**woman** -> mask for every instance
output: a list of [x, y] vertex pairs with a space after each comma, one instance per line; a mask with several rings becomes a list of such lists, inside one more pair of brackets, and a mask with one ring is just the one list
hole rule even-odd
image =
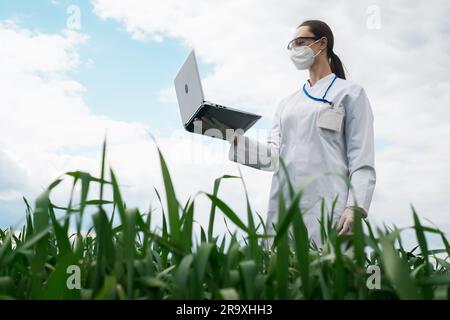
[[[296, 190], [312, 175], [319, 174], [317, 179], [308, 185], [300, 202], [304, 219], [310, 238], [319, 245], [321, 241], [320, 236], [321, 198], [325, 200], [326, 209], [330, 212], [333, 201], [337, 195], [334, 218], [339, 234], [351, 232], [355, 212], [361, 212], [365, 218], [369, 209], [375, 184], [373, 116], [370, 104], [363, 88], [353, 82], [346, 80], [342, 63], [334, 51], [334, 39], [332, 31], [326, 23], [316, 20], [304, 21], [297, 29], [293, 39], [287, 46], [296, 69], [309, 71], [309, 80], [297, 90], [286, 97], [280, 102], [276, 111], [271, 132], [265, 144], [243, 135], [234, 135], [229, 153], [229, 159], [258, 169], [275, 171], [272, 180], [266, 225], [269, 233], [273, 234], [273, 224], [277, 215], [278, 189], [282, 188], [286, 198], [288, 194], [285, 174], [279, 163], [279, 156], [283, 159], [290, 179]], [[347, 177], [353, 188], [353, 193], [342, 178], [336, 174]], [[325, 175], [325, 173], [338, 173]]]

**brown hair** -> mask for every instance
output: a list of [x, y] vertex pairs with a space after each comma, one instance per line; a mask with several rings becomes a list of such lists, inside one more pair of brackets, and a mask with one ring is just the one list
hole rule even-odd
[[309, 27], [310, 32], [311, 32], [319, 39], [323, 37], [326, 37], [328, 41], [327, 51], [327, 55], [330, 60], [330, 65], [332, 72], [336, 74], [338, 78], [346, 79], [344, 70], [343, 65], [339, 57], [335, 54], [333, 50], [334, 42], [334, 37], [330, 27], [324, 22], [319, 20], [306, 20], [297, 27], [305, 26]]

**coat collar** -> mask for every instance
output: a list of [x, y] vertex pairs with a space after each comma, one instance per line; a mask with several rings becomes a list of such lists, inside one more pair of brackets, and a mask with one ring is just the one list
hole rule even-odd
[[335, 74], [333, 72], [323, 77], [317, 81], [314, 85], [315, 86], [311, 86], [309, 78], [307, 81], [306, 84], [306, 88], [309, 89], [314, 89], [323, 85], [324, 84], [329, 83], [330, 80], [334, 78]]

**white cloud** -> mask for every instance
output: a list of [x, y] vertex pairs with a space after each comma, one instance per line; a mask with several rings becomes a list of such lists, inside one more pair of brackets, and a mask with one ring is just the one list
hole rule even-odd
[[[11, 22], [0, 24], [0, 37], [2, 44], [0, 51], [0, 85], [2, 89], [0, 115], [0, 177], [2, 182], [0, 186], [0, 199], [5, 200], [18, 200], [23, 195], [33, 200], [51, 181], [66, 171], [79, 169], [97, 173], [99, 169], [99, 154], [101, 150], [101, 143], [106, 130], [111, 147], [111, 151], [124, 145], [129, 145], [129, 141], [148, 141], [143, 125], [114, 121], [102, 116], [93, 115], [81, 96], [86, 89], [79, 83], [70, 79], [70, 72], [76, 70], [80, 62], [77, 49], [87, 41], [87, 37], [81, 34], [69, 31], [65, 31], [60, 34], [45, 34], [24, 29]], [[57, 203], [67, 198], [67, 193], [62, 190], [56, 194]]]
[[18, 192], [23, 192], [27, 186], [28, 182], [28, 175], [25, 168], [15, 159], [14, 160], [14, 155], [10, 154], [7, 150], [0, 150], [0, 200], [10, 200], [15, 199], [21, 194]]
[[[82, 89], [80, 85], [67, 79], [61, 78], [60, 71], [74, 69], [78, 62], [78, 57], [72, 49], [84, 41], [84, 37], [68, 32], [64, 36], [39, 34], [19, 28], [12, 22], [0, 23], [0, 37], [2, 44], [0, 51], [0, 86], [2, 90], [0, 114], [0, 145], [3, 154], [8, 154], [8, 158], [2, 157], [2, 168], [8, 168], [4, 174], [9, 174], [9, 180], [21, 184], [21, 180], [28, 186], [22, 191], [30, 191], [30, 185], [36, 182], [36, 177], [29, 177], [31, 166], [26, 162], [38, 161], [35, 157], [37, 152], [47, 151], [57, 139], [62, 139], [62, 135], [57, 135], [48, 124], [58, 119], [51, 118], [60, 114], [60, 104], [64, 103], [64, 96], [69, 92], [75, 94]], [[71, 110], [71, 103], [66, 110]], [[7, 164], [9, 159], [15, 159]]]
[[[377, 152], [376, 162], [378, 182], [372, 206], [372, 215], [376, 220], [403, 225], [411, 223], [409, 202], [417, 205], [419, 213], [433, 220], [446, 230], [450, 230], [448, 191], [450, 186], [447, 178], [450, 167], [450, 127], [447, 122], [450, 117], [448, 105], [450, 86], [448, 71], [450, 66], [449, 35], [450, 23], [448, 19], [450, 6], [446, 1], [435, 1], [433, 5], [418, 1], [359, 1], [347, 2], [325, 1], [318, 2], [280, 1], [186, 1], [92, 0], [96, 14], [101, 18], [118, 20], [135, 38], [173, 37], [196, 49], [197, 54], [205, 63], [214, 64], [214, 71], [203, 80], [209, 100], [251, 109], [271, 118], [278, 101], [287, 94], [298, 88], [308, 75], [295, 71], [284, 49], [295, 28], [303, 19], [316, 18], [328, 22], [335, 34], [335, 51], [343, 59], [352, 79], [365, 87], [371, 100], [375, 116], [376, 138], [388, 144]], [[381, 30], [371, 30], [366, 27], [367, 9], [371, 5], [380, 6]], [[255, 191], [267, 191], [268, 187], [261, 188], [260, 174], [248, 169], [247, 183]], [[171, 88], [162, 92], [163, 100], [170, 101]], [[259, 196], [257, 206], [265, 209], [265, 197]]]

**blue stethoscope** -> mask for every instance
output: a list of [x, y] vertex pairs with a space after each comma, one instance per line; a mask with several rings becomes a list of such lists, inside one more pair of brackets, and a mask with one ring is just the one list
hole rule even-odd
[[333, 102], [326, 99], [325, 98], [330, 88], [331, 88], [335, 81], [337, 77], [336, 74], [333, 79], [327, 88], [322, 98], [318, 98], [311, 95], [310, 95], [306, 89], [306, 82], [303, 86], [303, 91], [306, 95], [309, 98], [315, 101], [331, 104], [330, 105], [332, 109], [334, 106]]

